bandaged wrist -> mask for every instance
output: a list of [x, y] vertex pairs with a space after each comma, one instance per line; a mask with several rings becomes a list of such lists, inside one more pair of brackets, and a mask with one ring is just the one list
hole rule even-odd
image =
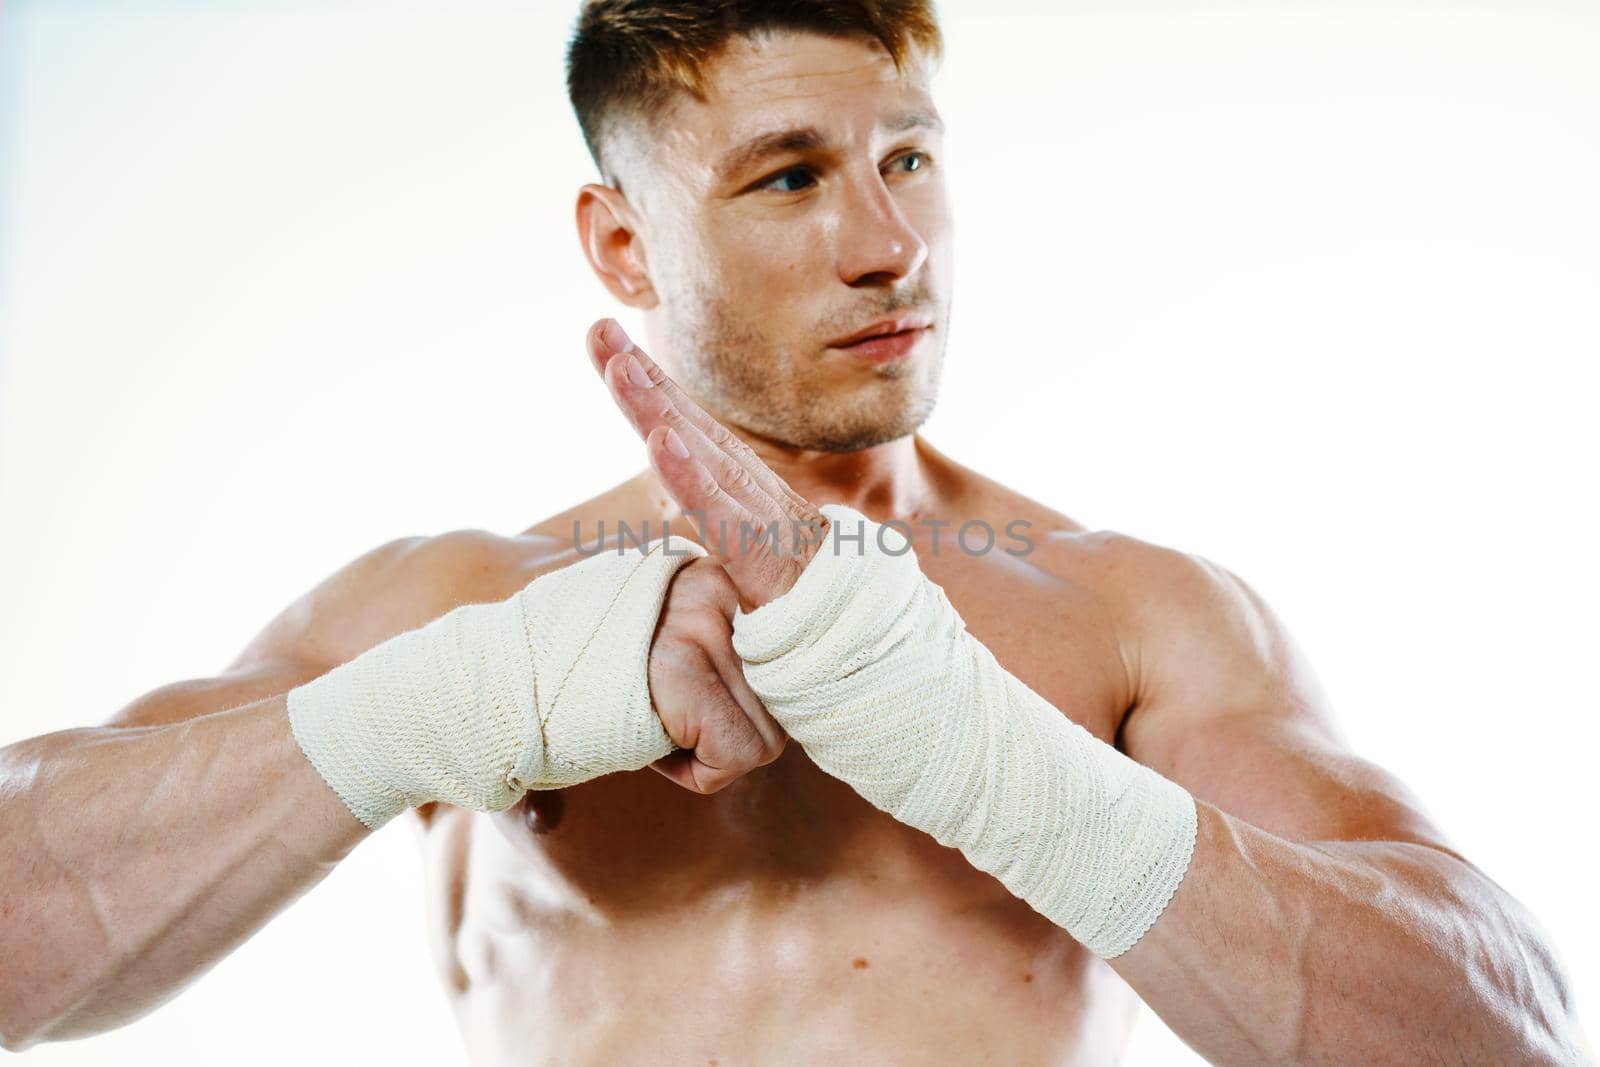
[[848, 784], [875, 806], [961, 853], [1101, 957], [1116, 957], [1137, 942], [1166, 907], [1188, 867], [1196, 835], [1196, 810], [1189, 792], [1095, 737], [1001, 667], [987, 648], [970, 635], [942, 589], [924, 576], [906, 537], [844, 505], [823, 505], [829, 533], [790, 591], [751, 612], [735, 612], [733, 642], [753, 691], [819, 767]]
[[650, 646], [669, 582], [679, 567], [706, 551], [685, 538], [673, 536], [622, 553], [613, 548], [541, 576], [504, 601], [459, 606], [419, 628], [396, 635], [286, 695], [294, 740], [354, 816], [374, 830], [403, 810], [433, 800], [482, 811], [504, 810], [525, 791], [573, 785], [610, 772], [640, 769], [674, 749], [650, 701], [647, 670]]

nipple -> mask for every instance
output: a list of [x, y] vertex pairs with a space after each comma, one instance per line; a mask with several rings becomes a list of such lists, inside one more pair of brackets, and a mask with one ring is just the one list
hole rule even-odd
[[563, 789], [528, 791], [523, 798], [525, 824], [533, 834], [547, 834], [555, 830], [563, 817], [565, 805]]

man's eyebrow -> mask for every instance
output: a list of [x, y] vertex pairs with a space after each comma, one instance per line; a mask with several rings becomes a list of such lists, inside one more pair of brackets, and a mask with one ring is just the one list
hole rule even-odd
[[[730, 180], [762, 159], [775, 155], [822, 150], [828, 146], [827, 138], [814, 127], [798, 127], [759, 134], [727, 152], [714, 167], [714, 174], [719, 181]], [[944, 131], [944, 123], [936, 114], [922, 109], [902, 113], [880, 123], [881, 128], [896, 133], [916, 128], [925, 128], [937, 131]]]
[[814, 127], [802, 127], [769, 132], [755, 136], [726, 153], [713, 169], [719, 181], [730, 180], [760, 160], [769, 156], [792, 152], [816, 151], [826, 147], [827, 141], [823, 134]]
[[883, 128], [891, 132], [901, 132], [915, 128], [926, 128], [942, 133], [945, 128], [943, 121], [936, 113], [924, 110], [913, 110], [896, 116], [882, 124]]

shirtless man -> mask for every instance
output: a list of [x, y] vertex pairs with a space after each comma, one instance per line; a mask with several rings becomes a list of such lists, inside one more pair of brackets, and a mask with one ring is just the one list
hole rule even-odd
[[[590, 4], [572, 45], [570, 89], [606, 182], [581, 189], [576, 215], [585, 255], [609, 292], [643, 313], [649, 337], [634, 351], [607, 319], [590, 330], [587, 353], [623, 412], [614, 431], [645, 434], [650, 467], [634, 478], [512, 537], [473, 530], [395, 540], [359, 558], [286, 608], [219, 677], [182, 681], [137, 698], [103, 726], [62, 731], [0, 749], [0, 1033], [9, 1049], [127, 1024], [171, 997], [310, 888], [386, 819], [404, 810], [425, 847], [436, 956], [475, 1063], [905, 1063], [1106, 1064], [1118, 1059], [1141, 999], [1208, 1060], [1230, 1063], [1578, 1063], [1585, 1047], [1555, 952], [1527, 911], [1455, 850], [1400, 782], [1347, 749], [1309, 664], [1266, 604], [1235, 575], [1192, 555], [1079, 524], [944, 456], [915, 432], [932, 408], [950, 314], [950, 237], [937, 113], [927, 87], [940, 42], [930, 9], [906, 3], [793, 5], [787, 26], [693, 17], [698, 4]], [[715, 518], [813, 519], [837, 504], [908, 530], [916, 564], [958, 612], [971, 639], [1109, 761], [1132, 758], [1193, 803], [1180, 884], [1131, 948], [1099, 954], [963, 853], [899, 818], [782, 729], [795, 707], [759, 696], [736, 647], [737, 626], [783, 606], [826, 549], [744, 551], [683, 520], [685, 507]], [[510, 620], [494, 641], [581, 639], [639, 660], [649, 685], [590, 662], [580, 698], [547, 705], [551, 663], [534, 657], [542, 720], [493, 775], [472, 775], [476, 731], [503, 711], [498, 659], [450, 660], [443, 652]], [[700, 550], [650, 572], [659, 555], [626, 557], [653, 581], [620, 630], [595, 587], [553, 592], [550, 580], [604, 568], [620, 521], [639, 531], [646, 520]], [[567, 759], [574, 723], [603, 726], [641, 701], [658, 736], [608, 774]], [[369, 717], [415, 701], [425, 712], [396, 743]], [[998, 535], [990, 551], [963, 551], [955, 531], [980, 520]], [[462, 639], [425, 646], [438, 660], [406, 659], [445, 623]], [[846, 345], [881, 324], [905, 328], [896, 339]], [[449, 796], [464, 780], [481, 804], [412, 799]], [[434, 678], [456, 687], [428, 704]]]

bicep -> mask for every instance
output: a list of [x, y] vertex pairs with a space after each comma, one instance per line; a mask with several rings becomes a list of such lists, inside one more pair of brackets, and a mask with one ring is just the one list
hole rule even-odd
[[[1174, 725], [1172, 717], [1148, 716], [1137, 730], [1130, 719], [1128, 755], [1184, 786], [1197, 798], [1279, 837], [1297, 841], [1407, 841], [1454, 852], [1445, 834], [1430, 818], [1419, 799], [1397, 776], [1333, 738], [1289, 708], [1260, 712], [1226, 712], [1189, 716], [1187, 725]], [[1151, 740], [1147, 735], [1159, 730], [1167, 736]]]
[[1254, 590], [1232, 573], [1204, 559], [1161, 549], [1142, 572], [1154, 592], [1145, 599], [1137, 699], [1118, 735], [1127, 754], [1188, 789], [1196, 798], [1282, 838], [1299, 841], [1405, 840], [1455, 853], [1413, 792], [1396, 775], [1356, 753], [1345, 740], [1321, 685], [1306, 656], [1276, 614]]

